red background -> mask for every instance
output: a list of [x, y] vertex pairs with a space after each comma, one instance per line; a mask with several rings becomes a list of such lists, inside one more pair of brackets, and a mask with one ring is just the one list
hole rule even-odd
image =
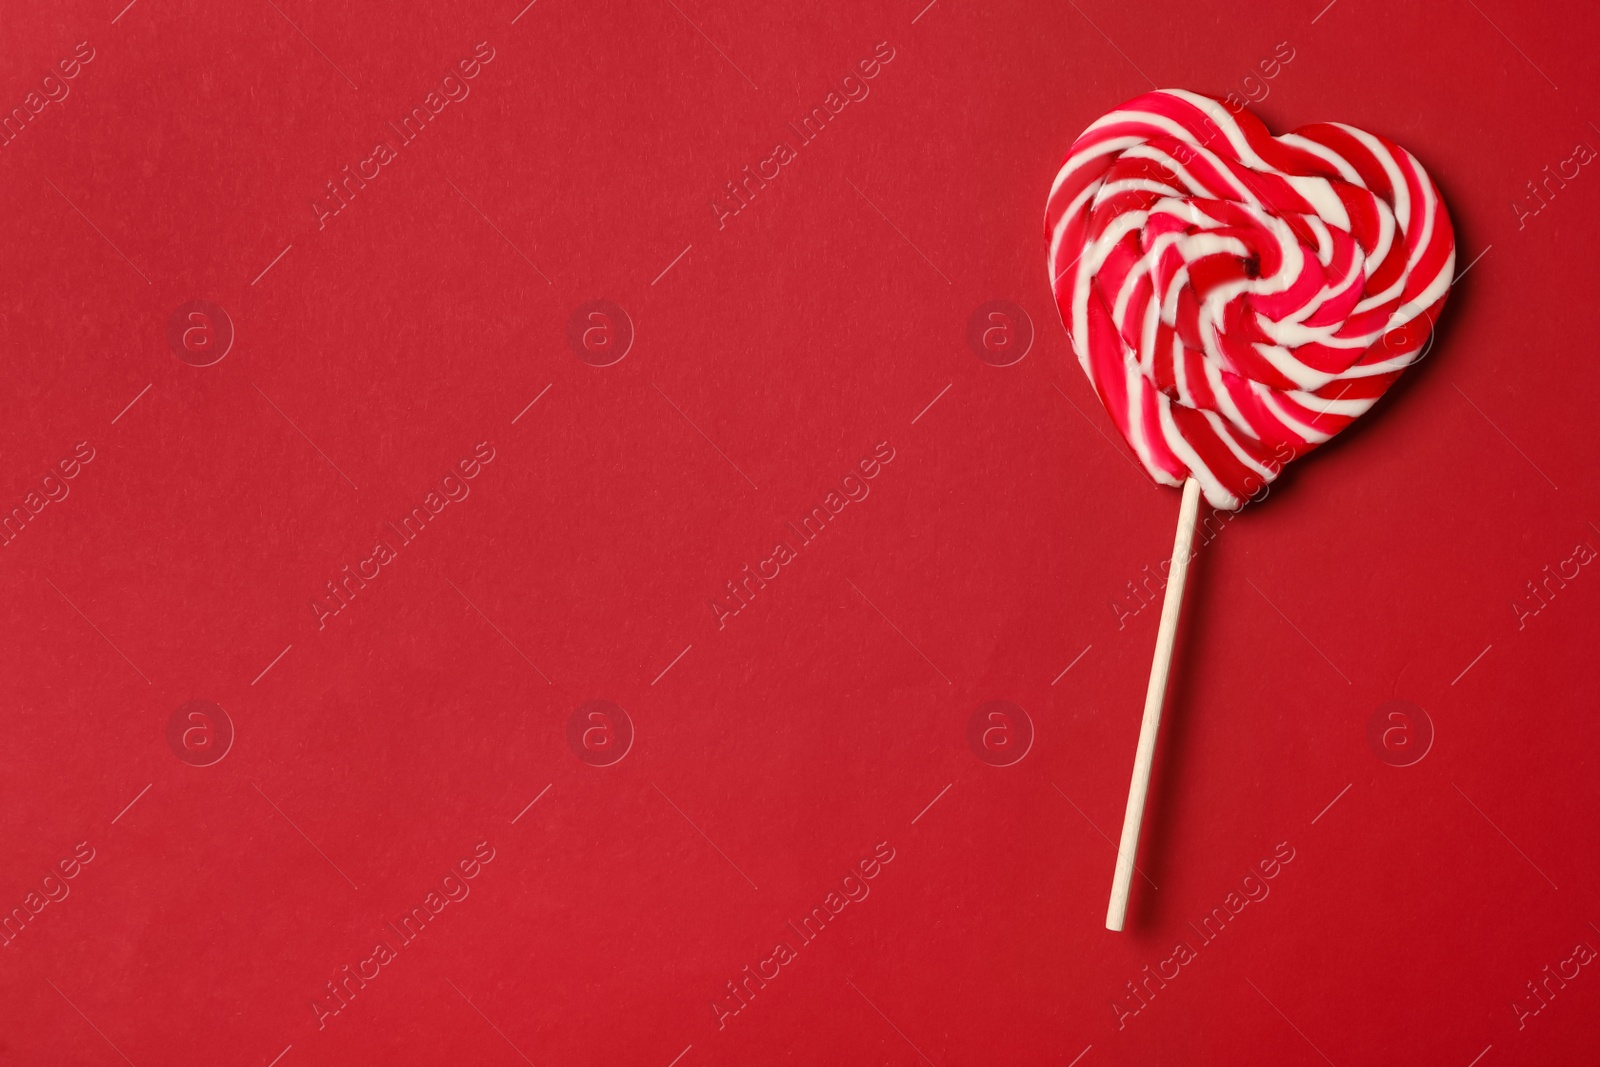
[[[1593, 423], [1596, 176], [1588, 168], [1518, 218], [1527, 183], [1599, 139], [1592, 6], [1473, 3], [1111, 4], [572, 2], [367, 5], [77, 1], [8, 7], [0, 102], [9, 113], [82, 40], [96, 56], [0, 155], [2, 505], [14, 508], [82, 440], [96, 456], [0, 553], [5, 697], [0, 726], [0, 903], [9, 914], [83, 841], [95, 857], [0, 950], [0, 1062], [22, 1064], [813, 1064], [1556, 1063], [1592, 1055], [1600, 980], [1588, 967], [1518, 1027], [1528, 982], [1599, 939], [1594, 649], [1600, 578], [1585, 568], [1519, 628], [1513, 598], [1600, 533]], [[1283, 41], [1294, 50], [1255, 109], [1275, 130], [1332, 118], [1390, 135], [1425, 161], [1449, 200], [1466, 268], [1432, 353], [1359, 427], [1299, 466], [1198, 557], [1139, 864], [1128, 933], [1102, 926], [1157, 611], [1119, 620], [1110, 602], [1169, 552], [1178, 496], [1137, 476], [1071, 356], [1047, 289], [1040, 215], [1057, 163], [1085, 123], [1154, 83], [1243, 95]], [[308, 602], [483, 440], [496, 459], [322, 630]], [[823, 534], [720, 630], [708, 603], [884, 440], [896, 456]], [[720, 228], [709, 202], [884, 40], [895, 57], [780, 176]], [[483, 840], [495, 850], [470, 887], [320, 1030], [311, 1002]], [[483, 40], [496, 58], [323, 229], [308, 205]], [[712, 1002], [883, 841], [895, 854], [870, 887], [720, 1030]], [[1026, 359], [996, 368], [968, 347], [968, 317], [991, 299], [1020, 304], [1037, 333]], [[225, 308], [237, 339], [215, 366], [186, 365], [166, 340], [173, 310], [197, 298]], [[220, 763], [191, 766], [166, 741], [173, 710], [196, 698], [224, 707], [237, 735]], [[637, 335], [620, 363], [592, 367], [567, 342], [573, 310], [596, 298], [624, 307]], [[600, 698], [626, 709], [637, 735], [621, 762], [593, 767], [567, 741], [573, 709]], [[1022, 706], [1037, 736], [1020, 763], [992, 767], [968, 745], [968, 719], [991, 699]], [[1368, 741], [1368, 718], [1394, 698], [1423, 707], [1437, 735], [1421, 763], [1392, 767]], [[1295, 856], [1212, 944], [1191, 929], [1283, 841]], [[1199, 955], [1120, 1027], [1115, 1001], [1183, 938]]]

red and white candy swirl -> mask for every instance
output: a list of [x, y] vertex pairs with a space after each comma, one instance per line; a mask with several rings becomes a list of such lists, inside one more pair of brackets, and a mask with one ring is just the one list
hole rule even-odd
[[1195, 477], [1213, 507], [1234, 510], [1276, 478], [1285, 464], [1322, 444], [1361, 415], [1422, 352], [1454, 275], [1455, 241], [1447, 211], [1432, 181], [1414, 156], [1383, 138], [1343, 124], [1321, 123], [1275, 138], [1250, 111], [1233, 112], [1217, 100], [1181, 89], [1142, 94], [1091, 124], [1075, 142], [1051, 189], [1045, 219], [1053, 291], [1078, 359], [1121, 432], [1155, 481], [1175, 487]]

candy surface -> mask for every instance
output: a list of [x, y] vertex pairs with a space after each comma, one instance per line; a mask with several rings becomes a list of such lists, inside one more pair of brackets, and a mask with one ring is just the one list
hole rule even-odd
[[1111, 416], [1152, 479], [1172, 487], [1197, 478], [1211, 506], [1231, 510], [1263, 492], [1288, 463], [1324, 443], [1367, 410], [1407, 366], [1421, 357], [1454, 275], [1455, 241], [1447, 211], [1433, 183], [1416, 158], [1390, 141], [1343, 124], [1321, 123], [1276, 138], [1247, 110], [1235, 113], [1218, 101], [1182, 89], [1144, 93], [1092, 123], [1075, 142], [1052, 186], [1044, 220], [1053, 290], [1076, 355]]

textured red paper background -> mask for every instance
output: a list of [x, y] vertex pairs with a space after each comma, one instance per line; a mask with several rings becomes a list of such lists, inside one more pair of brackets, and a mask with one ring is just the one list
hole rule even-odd
[[[379, 4], [8, 3], [0, 102], [9, 114], [83, 41], [95, 57], [1, 149], [0, 485], [6, 510], [63, 487], [0, 551], [4, 607], [0, 907], [24, 910], [0, 948], [0, 1062], [22, 1064], [730, 1064], [1559, 1063], [1592, 1057], [1600, 982], [1591, 965], [1537, 1001], [1527, 987], [1599, 939], [1594, 661], [1600, 582], [1591, 565], [1519, 618], [1525, 584], [1600, 541], [1593, 421], [1595, 230], [1600, 178], [1588, 167], [1534, 201], [1525, 186], [1599, 141], [1592, 6], [1463, 3], [736, 5], [687, 1]], [[1077, 131], [1149, 82], [1246, 95], [1275, 129], [1337, 118], [1392, 136], [1424, 160], [1449, 198], [1466, 275], [1432, 354], [1362, 425], [1306, 463], [1208, 545], [1197, 563], [1128, 933], [1101, 928], [1157, 612], [1121, 619], [1110, 603], [1168, 553], [1177, 497], [1135, 475], [1072, 358], [1048, 295], [1039, 222], [1049, 179]], [[495, 459], [324, 628], [309, 603], [482, 441]], [[824, 532], [720, 630], [709, 604], [883, 441], [894, 457]], [[483, 41], [494, 52], [469, 87], [320, 229], [310, 204]], [[894, 56], [822, 133], [723, 226], [709, 204], [884, 41]], [[328, 990], [483, 841], [493, 858], [335, 1014]], [[167, 342], [169, 317], [191, 299], [225, 308], [237, 338], [215, 366], [188, 366]], [[969, 316], [993, 299], [1021, 306], [1037, 338], [1014, 366], [987, 365], [967, 343]], [[620, 363], [592, 367], [568, 342], [573, 311], [599, 298], [624, 308], [636, 336]], [[1034, 740], [1020, 763], [992, 766], [968, 742], [974, 709], [997, 699], [1025, 708]], [[594, 767], [568, 738], [574, 710], [594, 699], [625, 708], [635, 736], [621, 761]], [[221, 705], [236, 735], [222, 761], [197, 767], [207, 736], [169, 745], [168, 722], [191, 699]], [[877, 848], [888, 861], [811, 943], [790, 929]], [[1294, 856], [1211, 942], [1194, 928], [1276, 850]], [[1421, 706], [1436, 735], [1421, 763], [1391, 765], [1423, 731], [1419, 715], [1375, 748], [1368, 719], [1391, 699]], [[783, 939], [797, 955], [721, 1024], [714, 1004]], [[1196, 956], [1140, 1006], [1127, 991], [1183, 939]], [[69, 482], [40, 480], [82, 441], [94, 456]]]

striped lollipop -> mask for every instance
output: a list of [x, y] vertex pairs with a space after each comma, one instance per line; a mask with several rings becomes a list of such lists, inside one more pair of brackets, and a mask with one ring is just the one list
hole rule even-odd
[[1346, 125], [1322, 122], [1276, 138], [1248, 110], [1235, 112], [1214, 99], [1179, 89], [1144, 93], [1092, 123], [1076, 141], [1052, 186], [1045, 215], [1053, 290], [1079, 362], [1143, 466], [1157, 482], [1178, 487], [1193, 477], [1212, 506], [1233, 510], [1276, 478], [1287, 461], [1305, 455], [1363, 414], [1422, 350], [1454, 275], [1454, 234], [1439, 192], [1415, 157], [1390, 141]]
[[1090, 124], [1073, 145], [1049, 192], [1045, 221], [1052, 289], [1077, 358], [1117, 427], [1154, 481], [1184, 489], [1107, 920], [1108, 929], [1121, 930], [1201, 493], [1214, 508], [1233, 510], [1262, 494], [1288, 463], [1316, 448], [1366, 412], [1407, 366], [1421, 357], [1454, 275], [1455, 243], [1449, 216], [1434, 184], [1414, 156], [1388, 140], [1347, 125], [1322, 122], [1276, 138], [1250, 112], [1189, 91], [1163, 90], [1142, 94]]

